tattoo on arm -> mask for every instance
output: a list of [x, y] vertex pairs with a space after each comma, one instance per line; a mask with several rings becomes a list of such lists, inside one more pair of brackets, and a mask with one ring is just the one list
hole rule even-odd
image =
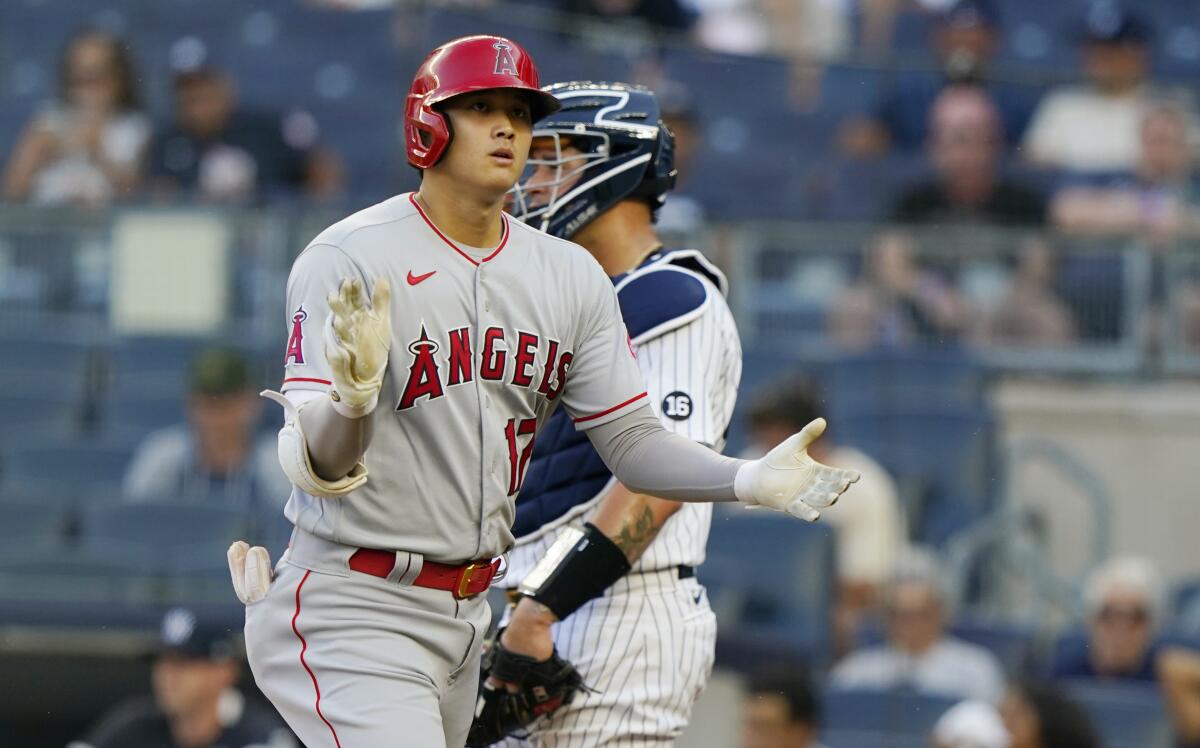
[[635, 510], [636, 516], [626, 515], [623, 519], [618, 533], [613, 541], [625, 554], [631, 563], [636, 562], [657, 534], [661, 526], [656, 523], [653, 512], [649, 506], [642, 504]]

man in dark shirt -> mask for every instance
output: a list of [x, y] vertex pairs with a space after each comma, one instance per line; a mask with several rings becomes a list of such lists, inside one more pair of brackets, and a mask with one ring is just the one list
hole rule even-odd
[[235, 687], [240, 669], [236, 641], [228, 626], [199, 618], [190, 610], [177, 608], [167, 612], [162, 624], [162, 644], [153, 666], [153, 699], [142, 699], [120, 706], [102, 720], [85, 741], [71, 743], [67, 748], [296, 748], [297, 742], [273, 713], [248, 703]]
[[233, 81], [224, 73], [206, 63], [202, 55], [196, 62], [177, 67], [174, 80], [175, 102], [175, 121], [155, 137], [149, 160], [152, 188], [161, 194], [182, 194], [212, 202], [241, 202], [273, 195], [306, 194], [312, 198], [334, 195], [341, 188], [341, 164], [331, 152], [318, 147], [316, 122], [308, 113], [297, 111], [284, 116], [274, 113], [239, 110]]
[[996, 5], [992, 0], [954, 0], [939, 15], [933, 27], [930, 45], [937, 58], [937, 69], [908, 69], [898, 71], [870, 112], [849, 120], [844, 124], [839, 139], [845, 152], [852, 157], [875, 157], [892, 150], [911, 152], [919, 149], [928, 138], [929, 113], [936, 98], [945, 87], [965, 83], [972, 83], [986, 89], [996, 104], [1003, 127], [1001, 136], [1011, 145], [1019, 143], [1042, 92], [1033, 86], [994, 80], [990, 69], [992, 61], [1001, 44], [1001, 24]]
[[930, 115], [929, 153], [935, 173], [935, 179], [914, 185], [902, 193], [893, 211], [893, 220], [904, 223], [983, 223], [1006, 226], [1041, 225], [1045, 217], [1045, 203], [1042, 197], [1028, 189], [1003, 179], [999, 167], [1002, 146], [1001, 127], [997, 109], [985, 90], [971, 85], [956, 85], [944, 89], [934, 102]]

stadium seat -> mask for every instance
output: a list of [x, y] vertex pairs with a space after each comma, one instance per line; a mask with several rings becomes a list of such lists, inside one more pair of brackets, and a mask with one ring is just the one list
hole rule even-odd
[[85, 494], [119, 484], [126, 470], [132, 451], [129, 444], [84, 441], [68, 442], [58, 441], [11, 447], [5, 451], [1, 482], [15, 486], [37, 486], [47, 489], [59, 488]]
[[950, 629], [951, 634], [965, 641], [988, 649], [1004, 666], [1008, 674], [1023, 675], [1031, 670], [1035, 653], [1037, 632], [1032, 626], [1011, 622], [979, 620], [964, 616], [953, 622]]
[[839, 748], [928, 748], [929, 744], [928, 739], [924, 736], [910, 736], [894, 735], [890, 733], [848, 729], [844, 730], [827, 730], [821, 731], [822, 745], [835, 746]]
[[928, 405], [943, 407], [949, 404], [972, 408], [982, 407], [985, 403], [984, 368], [979, 360], [959, 347], [900, 350], [882, 350], [842, 356], [834, 359], [826, 366], [822, 379], [831, 415], [836, 418], [858, 413], [879, 413], [891, 410], [907, 410]]
[[0, 601], [45, 601], [72, 600], [81, 603], [100, 602], [112, 605], [127, 603], [150, 603], [159, 595], [160, 584], [153, 567], [130, 555], [116, 553], [109, 549], [102, 551], [48, 549], [37, 552], [5, 552], [0, 555]]
[[1144, 748], [1148, 746], [1165, 745], [1169, 734], [1169, 725], [1161, 694], [1156, 684], [1143, 683], [1104, 683], [1087, 680], [1073, 680], [1060, 683], [1065, 692], [1087, 712], [1098, 732], [1103, 736], [1106, 748]]
[[[824, 728], [833, 731], [850, 731], [880, 734], [890, 736], [926, 739], [934, 724], [959, 699], [918, 693], [907, 689], [885, 690], [844, 690], [830, 688], [822, 696], [822, 723]], [[889, 745], [883, 742], [874, 745]]]
[[117, 340], [111, 350], [115, 376], [160, 375], [180, 375], [186, 372], [193, 357], [206, 343], [217, 343], [221, 341], [208, 341], [198, 338], [176, 337], [134, 336]]
[[198, 568], [207, 568], [209, 559], [215, 556], [223, 561], [225, 551], [231, 542], [245, 536], [250, 520], [245, 511], [239, 508], [171, 503], [163, 502], [103, 506], [91, 509], [83, 514], [80, 540], [83, 547], [99, 551], [111, 548], [126, 549], [135, 554], [144, 554], [157, 559], [161, 565], [185, 570], [191, 564]]
[[12, 500], [0, 496], [0, 509], [5, 517], [0, 526], [0, 540], [6, 551], [11, 552], [63, 548], [66, 544], [70, 521], [70, 514], [63, 504], [53, 501], [36, 502], [29, 500]]
[[819, 659], [827, 656], [833, 581], [834, 537], [829, 527], [799, 523], [793, 518], [746, 512], [739, 506], [715, 512], [707, 549], [706, 560], [698, 574], [700, 581], [707, 587], [719, 625], [741, 637], [778, 643], [780, 656], [797, 655]]
[[876, 459], [893, 474], [901, 488], [914, 537], [925, 544], [940, 545], [953, 533], [980, 517], [987, 510], [989, 501], [989, 477], [993, 461], [992, 420], [988, 411], [980, 408], [946, 405], [939, 407], [926, 405], [836, 416], [838, 441], [860, 448]]

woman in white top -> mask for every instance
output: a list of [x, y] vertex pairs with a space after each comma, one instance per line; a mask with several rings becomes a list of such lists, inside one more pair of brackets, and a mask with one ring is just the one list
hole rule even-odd
[[127, 195], [138, 185], [146, 148], [152, 133], [150, 122], [140, 109], [133, 68], [124, 42], [102, 32], [84, 31], [69, 40], [60, 62], [58, 98], [35, 112], [16, 146], [4, 173], [4, 196], [11, 200], [25, 200], [39, 204], [103, 204]]

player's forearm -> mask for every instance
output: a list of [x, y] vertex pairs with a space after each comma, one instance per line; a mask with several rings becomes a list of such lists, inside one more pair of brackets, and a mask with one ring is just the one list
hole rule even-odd
[[619, 482], [604, 496], [592, 521], [626, 556], [631, 564], [636, 563], [670, 517], [682, 507], [680, 503], [631, 492]]
[[308, 453], [314, 470], [321, 479], [335, 481], [348, 475], [365, 452], [373, 435], [373, 418], [369, 415], [359, 418], [346, 418], [335, 411], [329, 397], [319, 397], [300, 410], [300, 420], [306, 437]]
[[711, 502], [736, 500], [734, 485], [738, 470], [746, 461], [723, 456], [691, 440], [668, 431], [663, 427], [648, 405], [588, 431], [589, 438], [603, 460], [620, 482], [633, 492], [682, 502]]

